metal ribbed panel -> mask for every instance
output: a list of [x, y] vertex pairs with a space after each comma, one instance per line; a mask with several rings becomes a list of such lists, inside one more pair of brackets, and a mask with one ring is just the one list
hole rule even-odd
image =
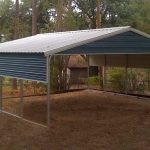
[[1, 54], [0, 55], [0, 75], [3, 76], [9, 76], [11, 77], [20, 78], [32, 80], [44, 82], [46, 82], [46, 56], [45, 58], [44, 54], [32, 54], [14, 53], [9, 53], [5, 54], [3, 53]]
[[[66, 50], [75, 48], [79, 46], [94, 42], [94, 41], [101, 40], [123, 33], [130, 31], [131, 31], [148, 39], [150, 39], [150, 35], [147, 34], [129, 27], [130, 26], [125, 26], [127, 27], [122, 27], [104, 28], [98, 29], [84, 30], [74, 31], [62, 32], [48, 33], [44, 34], [40, 34], [33, 36], [12, 41], [3, 43], [0, 44], [0, 53], [43, 53], [47, 56], [61, 52], [65, 51], [66, 53]], [[81, 54], [82, 50], [79, 49], [79, 51], [75, 53]], [[137, 42], [131, 39], [133, 44], [135, 43], [136, 44]], [[115, 43], [113, 41], [113, 45], [108, 45], [114, 47]], [[107, 51], [107, 48], [103, 49]], [[105, 46], [107, 44], [102, 44]], [[94, 47], [96, 43], [94, 43]], [[114, 37], [113, 40], [115, 40]]]
[[116, 27], [112, 28], [107, 28], [88, 30], [83, 30], [67, 32], [58, 32], [52, 33], [40, 34], [33, 36], [25, 38], [19, 39], [13, 41], [2, 43], [0, 45], [0, 52], [7, 53], [38, 53], [53, 54], [70, 48], [81, 45], [85, 43], [89, 43], [89, 41], [93, 41], [98, 38], [100, 38], [106, 35], [109, 36], [113, 33], [114, 34], [116, 34], [122, 32], [126, 32], [124, 31], [131, 29], [128, 27]]
[[110, 37], [109, 37], [105, 39], [99, 40], [73, 48], [59, 53], [60, 54], [150, 54], [150, 38], [147, 38], [143, 36], [138, 34], [131, 31], [123, 33]]

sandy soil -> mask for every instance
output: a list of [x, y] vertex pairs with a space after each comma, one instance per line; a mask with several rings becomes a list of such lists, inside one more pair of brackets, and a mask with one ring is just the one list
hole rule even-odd
[[[139, 99], [127, 96], [115, 95], [107, 93], [103, 93], [95, 91], [82, 91], [76, 92], [53, 95], [51, 105], [51, 122], [50, 129], [45, 128], [25, 122], [20, 119], [15, 118], [9, 116], [5, 114], [0, 114], [0, 150], [150, 150], [150, 101], [148, 100]], [[45, 97], [36, 97], [32, 98], [27, 98], [25, 103], [24, 114], [26, 118], [40, 122], [44, 123], [46, 121], [45, 117], [46, 111], [46, 104]], [[17, 99], [13, 100], [4, 100], [5, 110], [10, 110], [14, 104], [18, 105], [18, 100]], [[20, 111], [16, 111], [17, 114]]]

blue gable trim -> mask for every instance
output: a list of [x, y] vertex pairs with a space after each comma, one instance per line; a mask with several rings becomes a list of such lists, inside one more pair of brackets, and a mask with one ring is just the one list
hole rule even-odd
[[114, 54], [120, 53], [119, 54], [123, 53], [128, 54], [134, 53], [145, 54], [149, 53], [150, 55], [150, 39], [138, 34], [131, 31], [127, 32], [120, 34], [107, 38], [90, 43], [80, 46], [67, 50], [64, 51], [57, 54], [111, 54], [115, 53]]

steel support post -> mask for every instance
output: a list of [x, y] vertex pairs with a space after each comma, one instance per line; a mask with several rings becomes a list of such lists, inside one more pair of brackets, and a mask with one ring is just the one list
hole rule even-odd
[[104, 55], [104, 60], [103, 73], [103, 88], [104, 92], [106, 88], [106, 64], [107, 66], [106, 61], [106, 55]]
[[91, 88], [90, 87], [89, 82], [90, 72], [90, 68], [89, 55], [87, 55], [87, 65], [88, 63], [87, 72], [87, 89]]
[[21, 79], [19, 80], [20, 90], [20, 117], [23, 118], [23, 111], [24, 107], [23, 96], [23, 80]]
[[49, 128], [50, 124], [50, 100], [51, 96], [50, 98], [50, 92], [51, 91], [50, 87], [51, 89], [50, 84], [50, 72], [51, 58], [53, 56], [48, 56], [47, 59], [47, 125]]
[[0, 77], [0, 111], [1, 113], [3, 109], [2, 108], [2, 103], [3, 99], [2, 98], [2, 94], [3, 82], [3, 77]]
[[128, 94], [128, 55], [126, 55], [126, 61], [125, 74], [125, 93]]

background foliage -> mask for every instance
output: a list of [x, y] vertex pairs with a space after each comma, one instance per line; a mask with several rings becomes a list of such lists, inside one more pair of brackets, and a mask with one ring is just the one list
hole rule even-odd
[[[96, 0], [61, 0], [63, 1], [57, 0], [37, 0], [37, 29], [37, 33], [52, 32], [57, 30], [56, 26], [59, 13], [61, 14], [62, 23], [60, 31], [72, 30], [83, 29], [96, 28]], [[139, 29], [148, 33], [150, 33], [150, 1], [148, 0], [101, 0], [100, 6], [100, 11], [102, 19], [102, 27], [118, 26], [129, 25], [135, 28]], [[15, 1], [9, 0], [0, 0], [0, 37], [1, 42], [14, 39], [15, 13]], [[31, 0], [20, 0], [19, 23], [19, 37], [24, 37], [29, 36], [33, 33], [31, 32], [32, 28], [32, 4]]]

